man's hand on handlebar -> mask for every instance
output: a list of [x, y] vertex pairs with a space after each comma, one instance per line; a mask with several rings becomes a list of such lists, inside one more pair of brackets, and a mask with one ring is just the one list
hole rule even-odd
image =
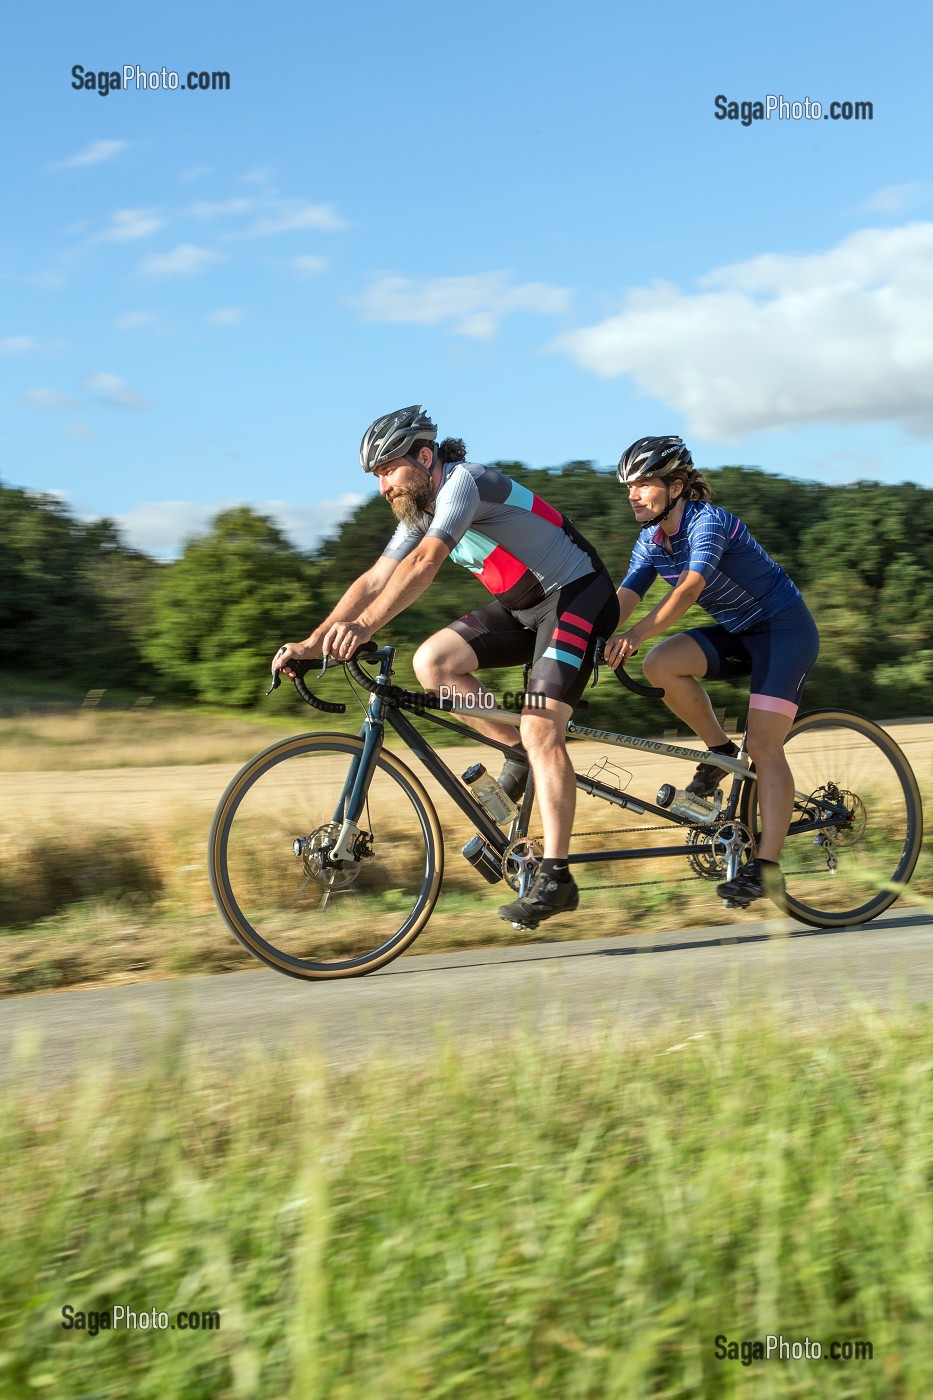
[[271, 670], [274, 678], [279, 670], [291, 680], [304, 675], [309, 665], [320, 652], [302, 643], [287, 643], [279, 648], [272, 659]]
[[342, 622], [333, 624], [324, 637], [321, 646], [324, 655], [343, 661], [350, 658], [371, 639], [374, 629], [366, 627], [358, 622], [346, 623]]
[[639, 644], [632, 640], [630, 633], [622, 633], [608, 640], [604, 646], [604, 658], [608, 665], [614, 670], [623, 665], [638, 651]]
[[285, 643], [278, 649], [272, 659], [273, 690], [279, 683], [280, 673], [293, 681], [302, 679], [314, 661], [322, 655], [334, 664], [348, 660], [364, 648], [371, 638], [372, 630], [354, 623], [350, 624], [340, 623], [331, 627], [325, 636], [314, 645], [311, 638], [301, 643]]

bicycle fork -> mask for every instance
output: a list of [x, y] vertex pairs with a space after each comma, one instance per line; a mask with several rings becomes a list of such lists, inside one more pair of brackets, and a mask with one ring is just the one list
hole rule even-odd
[[371, 779], [382, 748], [384, 729], [381, 721], [368, 718], [359, 733], [363, 741], [363, 752], [351, 756], [346, 778], [329, 827], [334, 834], [332, 841], [325, 842], [312, 851], [311, 844], [314, 838], [295, 838], [294, 854], [303, 859], [307, 870], [309, 858], [317, 868], [308, 872], [308, 880], [315, 878], [324, 887], [319, 908], [326, 909], [340, 872], [358, 863], [365, 853], [366, 836], [359, 824], [359, 818], [366, 804]]

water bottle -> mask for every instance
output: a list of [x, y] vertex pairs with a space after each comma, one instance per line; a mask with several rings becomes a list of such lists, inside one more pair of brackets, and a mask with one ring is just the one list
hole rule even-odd
[[504, 791], [498, 781], [489, 774], [482, 764], [474, 764], [463, 773], [462, 780], [469, 788], [487, 813], [497, 824], [506, 825], [512, 822], [518, 815], [518, 807]]
[[469, 839], [462, 849], [462, 854], [468, 862], [488, 883], [495, 884], [503, 879], [501, 860], [483, 838], [478, 834]]
[[714, 805], [704, 800], [668, 784], [663, 784], [657, 795], [658, 805], [689, 821], [698, 822], [710, 822], [718, 816], [722, 801], [721, 794], [718, 795]]

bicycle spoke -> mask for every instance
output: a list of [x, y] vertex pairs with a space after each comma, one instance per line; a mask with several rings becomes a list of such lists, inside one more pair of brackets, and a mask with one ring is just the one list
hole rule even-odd
[[[786, 885], [788, 912], [805, 922], [826, 927], [865, 922], [893, 902], [914, 869], [922, 836], [919, 791], [907, 761], [890, 736], [867, 719], [839, 711], [803, 715], [790, 731], [784, 746], [796, 788], [794, 811], [781, 862]], [[758, 835], [757, 801], [752, 820]]]
[[211, 878], [221, 912], [236, 936], [259, 958], [282, 971], [308, 978], [351, 975], [382, 965], [411, 943], [428, 919], [439, 890], [442, 862], [439, 827], [432, 806], [414, 776], [392, 756], [383, 754], [375, 768], [348, 859], [331, 859], [343, 826], [351, 762], [362, 752], [361, 740], [345, 736], [304, 736], [275, 745], [241, 771], [222, 800], [211, 832]]

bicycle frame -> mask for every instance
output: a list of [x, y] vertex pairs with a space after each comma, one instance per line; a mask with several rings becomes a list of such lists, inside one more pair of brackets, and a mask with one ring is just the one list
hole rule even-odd
[[[390, 686], [395, 648], [384, 647], [373, 658], [382, 661], [364, 722], [358, 733], [364, 744], [362, 755], [353, 761], [334, 818], [342, 824], [332, 858], [349, 860], [361, 830], [358, 821], [365, 805], [370, 779], [384, 741], [387, 721], [501, 860], [513, 844], [526, 838], [533, 808], [534, 780], [530, 768], [519, 816], [504, 833], [403, 712], [406, 708], [432, 723], [462, 734], [465, 739], [509, 754], [511, 748], [458, 721], [442, 717], [414, 695]], [[586, 726], [569, 719], [566, 730], [568, 738], [594, 739], [614, 746], [695, 763], [710, 763], [733, 774], [729, 797], [712, 815], [708, 824], [711, 834], [724, 823], [736, 823], [743, 783], [753, 770], [742, 738], [738, 756], [729, 756]], [[702, 831], [706, 822], [688, 819], [648, 799], [632, 796], [616, 787], [574, 771], [576, 786], [588, 795], [603, 799], [638, 816], [650, 815], [693, 832]], [[688, 844], [569, 853], [568, 864], [676, 858], [716, 853], [712, 842], [694, 840]], [[838, 818], [838, 807], [824, 798], [819, 803], [823, 816], [810, 815], [790, 827], [797, 836], [831, 826]], [[735, 828], [728, 846], [727, 873], [731, 879], [741, 864], [743, 844]], [[477, 717], [513, 727], [520, 723], [520, 714], [485, 708], [476, 712]], [[794, 793], [799, 804], [810, 804], [808, 794]], [[444, 708], [464, 712], [467, 707], [448, 703]], [[523, 887], [532, 878], [528, 872], [520, 878]]]
[[[334, 860], [348, 855], [359, 832], [358, 820], [362, 814], [370, 779], [383, 742], [387, 721], [492, 848], [501, 858], [513, 843], [526, 837], [533, 805], [534, 780], [530, 770], [519, 815], [504, 833], [404, 713], [405, 708], [416, 710], [404, 701], [391, 704], [389, 690], [394, 648], [382, 649], [380, 670], [359, 736], [364, 745], [362, 754], [352, 764], [335, 816], [343, 825], [333, 853]], [[689, 761], [713, 763], [734, 774], [730, 796], [716, 815], [731, 821], [735, 818], [743, 779], [752, 769], [743, 747], [735, 758], [580, 725], [570, 719], [566, 731], [569, 737], [592, 738], [614, 745]], [[574, 772], [577, 788], [640, 816], [650, 813], [671, 824], [692, 830], [702, 826], [645, 799], [635, 797], [587, 775]], [[567, 858], [571, 864], [608, 861], [682, 857], [713, 850], [697, 842], [677, 846], [574, 853]], [[458, 721], [449, 720], [422, 705], [416, 709], [421, 718], [460, 734], [471, 743], [479, 743], [508, 754], [511, 748]], [[476, 717], [517, 727], [521, 716], [500, 710], [480, 710]]]

